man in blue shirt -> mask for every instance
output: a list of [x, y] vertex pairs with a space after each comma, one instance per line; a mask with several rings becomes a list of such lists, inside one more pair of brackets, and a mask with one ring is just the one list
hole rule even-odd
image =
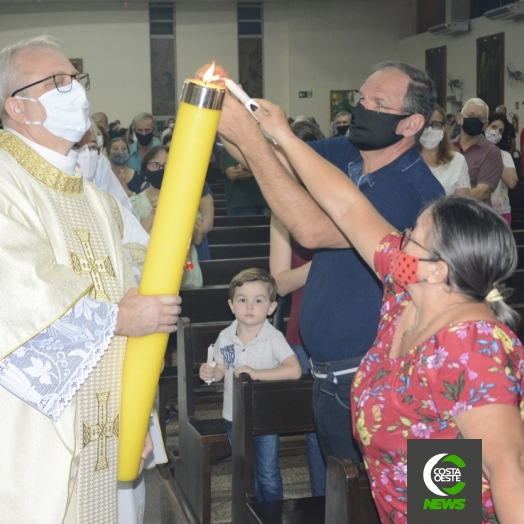
[[[313, 408], [319, 440], [324, 456], [341, 455], [361, 462], [360, 454], [352, 436], [349, 407], [350, 384], [362, 357], [371, 346], [377, 331], [382, 292], [380, 282], [330, 219], [286, 170], [291, 171], [286, 159], [266, 142], [247, 113], [226, 96], [219, 130], [233, 152], [232, 142], [239, 148], [235, 154], [250, 166], [270, 207], [302, 246], [317, 249], [308, 278], [301, 309], [300, 326], [306, 349], [312, 357], [312, 372], [315, 379], [313, 394]], [[322, 156], [346, 173], [388, 221], [400, 230], [412, 226], [422, 208], [428, 203], [444, 194], [443, 188], [427, 167], [419, 152], [418, 139], [433, 112], [436, 98], [433, 84], [426, 74], [412, 66], [397, 62], [383, 62], [362, 86], [353, 112], [348, 139], [344, 137], [315, 142], [310, 145]]]
[[131, 126], [131, 130], [134, 134], [136, 138], [136, 141], [129, 145], [129, 152], [130, 154], [127, 165], [138, 173], [140, 173], [142, 160], [146, 154], [151, 148], [162, 144], [161, 140], [154, 136], [155, 129], [154, 116], [148, 113], [141, 113], [134, 117]]

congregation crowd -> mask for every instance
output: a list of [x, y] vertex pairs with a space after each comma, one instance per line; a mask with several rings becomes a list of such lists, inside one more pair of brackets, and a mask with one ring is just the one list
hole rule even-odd
[[[266, 215], [270, 221], [270, 273], [254, 268], [236, 275], [231, 282], [229, 306], [236, 320], [217, 337], [213, 363], [202, 363], [199, 376], [205, 381], [224, 381], [223, 415], [232, 444], [233, 377], [246, 372], [255, 380], [283, 380], [314, 376], [312, 406], [316, 431], [305, 436], [312, 495], [326, 494], [326, 457], [334, 455], [365, 463], [381, 522], [407, 523], [407, 439], [482, 439], [482, 522], [524, 523], [524, 430], [522, 423], [523, 346], [515, 333], [520, 319], [506, 301], [511, 291], [504, 284], [518, 265], [508, 190], [519, 183], [514, 161], [515, 131], [503, 105], [491, 109], [481, 98], [469, 98], [455, 116], [437, 106], [434, 85], [424, 72], [406, 63], [381, 62], [349, 101], [352, 109], [336, 114], [327, 138], [311, 116], [288, 119], [281, 108], [263, 99], [253, 118], [233, 97], [226, 95], [217, 135], [183, 271], [182, 290], [206, 285], [198, 262], [210, 260], [209, 236], [215, 215], [210, 182], [223, 182], [228, 216]], [[104, 466], [92, 434], [105, 431], [120, 409], [121, 372], [127, 338], [160, 332], [173, 333], [184, 307], [177, 295], [142, 296], [137, 293], [177, 118], [159, 120], [145, 111], [136, 115], [126, 130], [103, 112], [91, 113], [87, 97], [90, 75], [76, 71], [54, 38], [45, 36], [19, 42], [0, 51], [0, 177], [0, 222], [3, 226], [0, 322], [5, 331], [0, 356], [0, 400], [5, 420], [0, 427], [6, 458], [0, 481], [0, 520], [12, 523], [141, 523], [145, 500], [143, 482], [116, 483], [118, 439], [105, 432]], [[256, 438], [256, 494], [261, 501], [283, 499], [276, 434]], [[154, 416], [144, 448], [143, 461], [166, 461]], [[277, 296], [293, 295], [285, 337], [268, 320], [277, 307]], [[446, 384], [460, 384], [450, 394]]]

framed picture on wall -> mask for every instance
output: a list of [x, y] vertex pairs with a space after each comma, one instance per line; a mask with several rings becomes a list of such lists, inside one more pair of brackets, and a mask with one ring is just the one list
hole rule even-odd
[[477, 39], [477, 97], [481, 98], [489, 106], [490, 110], [494, 110], [496, 106], [504, 103], [504, 72], [505, 54], [504, 33], [500, 33], [483, 37]]
[[330, 90], [330, 122], [333, 121], [337, 113], [342, 110], [347, 111], [351, 113], [353, 108], [350, 101], [350, 97], [351, 93], [358, 92], [358, 88], [354, 90]]

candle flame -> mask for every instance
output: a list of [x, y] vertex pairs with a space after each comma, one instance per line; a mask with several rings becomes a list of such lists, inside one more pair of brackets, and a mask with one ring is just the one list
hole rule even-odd
[[214, 75], [215, 66], [215, 62], [213, 61], [211, 65], [206, 71], [203, 76], [203, 80], [205, 84], [212, 82], [216, 80], [220, 79], [220, 75]]

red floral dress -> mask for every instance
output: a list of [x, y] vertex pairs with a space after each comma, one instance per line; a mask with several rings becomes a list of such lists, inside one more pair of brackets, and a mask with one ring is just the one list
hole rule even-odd
[[[455, 439], [461, 437], [451, 417], [477, 406], [496, 403], [520, 407], [522, 395], [522, 379], [524, 368], [524, 350], [516, 335], [505, 325], [497, 321], [469, 321], [448, 325], [403, 356], [396, 358], [388, 358], [397, 324], [401, 314], [410, 301], [409, 294], [394, 284], [392, 278], [388, 275], [392, 248], [398, 246], [401, 236], [391, 233], [380, 243], [375, 254], [375, 268], [385, 287], [379, 327], [376, 340], [362, 361], [353, 381], [351, 398], [354, 433], [361, 445], [375, 500], [382, 523], [407, 523], [407, 439]], [[489, 483], [483, 474], [483, 522], [496, 523]]]

